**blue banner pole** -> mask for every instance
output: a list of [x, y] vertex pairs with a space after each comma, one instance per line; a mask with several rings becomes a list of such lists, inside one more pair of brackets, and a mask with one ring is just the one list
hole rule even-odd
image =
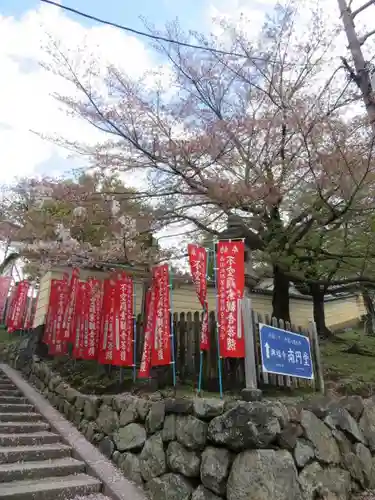
[[173, 281], [172, 274], [173, 273], [169, 272], [170, 306], [170, 331], [171, 345], [172, 363], [173, 385], [175, 388], [176, 384], [176, 373], [175, 352], [175, 337], [174, 332], [173, 309], [173, 290], [172, 292], [173, 285]]
[[217, 341], [218, 363], [219, 389], [221, 399], [223, 396], [222, 373], [222, 360], [220, 350], [220, 339], [219, 334], [220, 326], [218, 314], [219, 307], [218, 306], [219, 299], [218, 295], [217, 280], [217, 272], [218, 268], [216, 248], [217, 241], [213, 241], [213, 256], [214, 260], [213, 264], [215, 289], [216, 303], [216, 335]]
[[136, 362], [137, 344], [137, 336], [136, 329], [137, 325], [136, 306], [136, 285], [134, 281], [133, 284], [133, 382], [137, 381], [136, 380], [137, 374], [136, 368], [137, 364]]

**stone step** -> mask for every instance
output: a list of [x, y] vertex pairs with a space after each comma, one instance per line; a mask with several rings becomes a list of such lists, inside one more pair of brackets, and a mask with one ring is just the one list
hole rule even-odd
[[61, 442], [61, 439], [59, 435], [50, 432], [44, 431], [40, 431], [38, 432], [27, 433], [9, 434], [0, 434], [0, 446], [30, 446], [46, 444], [52, 444]]
[[5, 392], [3, 391], [10, 392], [19, 392], [19, 390], [16, 386], [8, 385], [0, 385], [0, 392]]
[[13, 388], [17, 388], [17, 387], [14, 383], [9, 380], [0, 380], [0, 388], [2, 389]]
[[109, 497], [105, 496], [101, 493], [96, 493], [86, 496], [76, 496], [73, 498], [69, 498], [69, 500], [111, 500]]
[[1, 396], [0, 394], [0, 404], [27, 404], [28, 402], [27, 398], [20, 396]]
[[0, 383], [0, 391], [17, 391], [18, 393], [19, 389], [15, 386], [11, 385], [1, 385]]
[[50, 425], [48, 423], [41, 421], [36, 422], [0, 422], [0, 434], [10, 433], [8, 434], [23, 433], [43, 431], [46, 431], [50, 429]]
[[67, 476], [74, 474], [84, 473], [86, 468], [85, 463], [70, 457], [60, 459], [40, 461], [5, 464], [0, 465], [0, 483], [30, 479]]
[[3, 396], [7, 397], [11, 396], [15, 396], [19, 397], [24, 395], [17, 389], [0, 389], [0, 397]]
[[0, 422], [36, 422], [41, 420], [41, 415], [37, 413], [23, 413], [19, 412], [13, 413], [7, 412], [9, 413], [0, 413]]
[[99, 480], [84, 474], [77, 474], [64, 477], [53, 477], [44, 479], [40, 479], [20, 481], [15, 481], [1, 485], [0, 499], [4, 500], [65, 500], [79, 496], [86, 496], [92, 493], [100, 492], [101, 488], [101, 484]]
[[0, 464], [20, 462], [23, 461], [37, 461], [69, 457], [71, 454], [71, 448], [66, 445], [58, 443], [50, 444], [34, 446], [18, 446], [10, 447], [12, 446], [0, 447]]
[[36, 409], [33, 405], [24, 403], [1, 403], [0, 401], [0, 413], [19, 413], [17, 412], [26, 413], [32, 412]]

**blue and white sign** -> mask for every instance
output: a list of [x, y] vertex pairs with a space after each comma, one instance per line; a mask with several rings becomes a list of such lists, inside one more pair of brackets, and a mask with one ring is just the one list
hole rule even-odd
[[302, 335], [283, 330], [278, 328], [263, 324], [259, 324], [262, 365], [263, 372], [301, 378], [312, 380], [314, 377], [314, 373], [309, 338]]

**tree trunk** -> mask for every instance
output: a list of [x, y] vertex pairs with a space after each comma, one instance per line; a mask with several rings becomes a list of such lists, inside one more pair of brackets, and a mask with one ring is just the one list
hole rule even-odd
[[318, 286], [316, 287], [312, 287], [311, 291], [313, 300], [313, 315], [317, 330], [318, 336], [321, 338], [327, 338], [332, 336], [332, 333], [326, 325], [325, 314], [325, 305], [324, 300], [325, 294], [325, 290]]
[[375, 335], [375, 310], [373, 302], [369, 292], [366, 288], [362, 288], [362, 294], [364, 303], [366, 310], [366, 318], [364, 328], [365, 326], [365, 333], [368, 335]]
[[289, 290], [290, 282], [289, 280], [276, 264], [273, 267], [273, 289], [272, 308], [273, 306], [272, 316], [285, 321], [290, 322]]

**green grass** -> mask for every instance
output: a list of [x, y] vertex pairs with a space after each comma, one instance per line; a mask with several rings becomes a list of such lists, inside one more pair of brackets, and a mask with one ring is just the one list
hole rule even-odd
[[6, 331], [5, 327], [1, 325], [0, 328], [0, 346], [2, 346], [10, 344], [18, 340], [19, 339], [19, 335], [15, 334], [11, 334]]
[[362, 332], [350, 331], [349, 332], [338, 334], [331, 340], [322, 342], [321, 349], [325, 380], [327, 388], [340, 394], [357, 394], [365, 396], [372, 396], [375, 392], [375, 337], [365, 336]]

